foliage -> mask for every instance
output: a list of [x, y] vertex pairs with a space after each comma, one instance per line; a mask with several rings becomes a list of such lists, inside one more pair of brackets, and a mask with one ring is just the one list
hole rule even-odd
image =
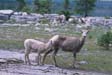
[[88, 38], [91, 39], [94, 37], [91, 35], [89, 35]]
[[109, 45], [112, 44], [112, 32], [111, 31], [107, 31], [109, 32], [106, 32], [106, 34], [104, 34], [100, 37], [98, 39], [98, 45], [105, 47], [108, 51], [109, 49]]
[[66, 18], [67, 21], [69, 19], [71, 15], [70, 11], [66, 10], [62, 11], [61, 10], [61, 14], [64, 14]]
[[91, 9], [92, 11], [95, 5], [96, 0], [76, 0], [75, 3], [76, 1], [75, 12], [78, 14], [86, 16], [84, 17], [88, 16], [88, 13], [90, 13]]
[[32, 12], [30, 8], [31, 7], [25, 6], [22, 10], [23, 12], [27, 12], [29, 14]]
[[110, 17], [108, 16], [103, 17], [106, 19], [110, 19]]
[[26, 5], [25, 0], [15, 0], [17, 1], [19, 5], [17, 9], [19, 11], [21, 11]]
[[66, 18], [67, 21], [70, 17], [71, 13], [69, 9], [71, 8], [69, 8], [70, 4], [69, 0], [64, 0], [63, 6], [64, 8], [61, 12], [61, 14], [64, 14]]
[[45, 13], [50, 13], [51, 12], [51, 8], [52, 2], [51, 4], [52, 0], [35, 0], [34, 2], [35, 8], [35, 12], [44, 14]]
[[69, 8], [70, 3], [69, 0], [64, 0], [64, 9], [66, 10], [70, 9]]

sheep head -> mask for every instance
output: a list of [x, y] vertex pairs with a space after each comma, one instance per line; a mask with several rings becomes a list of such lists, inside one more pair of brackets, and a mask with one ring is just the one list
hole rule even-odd
[[90, 30], [82, 30], [81, 33], [82, 31], [82, 36], [87, 36], [87, 35], [89, 31]]

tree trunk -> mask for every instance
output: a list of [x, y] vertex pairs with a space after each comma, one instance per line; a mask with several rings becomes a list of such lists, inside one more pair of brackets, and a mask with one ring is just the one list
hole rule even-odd
[[84, 17], [87, 17], [88, 15], [88, 13], [86, 11]]

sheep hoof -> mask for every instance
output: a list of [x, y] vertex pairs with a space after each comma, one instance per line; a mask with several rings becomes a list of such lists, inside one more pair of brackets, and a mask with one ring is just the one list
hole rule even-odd
[[55, 67], [59, 67], [56, 63], [55, 66]]

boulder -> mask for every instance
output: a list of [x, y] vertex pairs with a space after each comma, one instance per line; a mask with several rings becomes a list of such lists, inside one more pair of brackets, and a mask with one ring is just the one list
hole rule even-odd
[[0, 20], [8, 20], [9, 19], [8, 15], [2, 14], [0, 14]]

